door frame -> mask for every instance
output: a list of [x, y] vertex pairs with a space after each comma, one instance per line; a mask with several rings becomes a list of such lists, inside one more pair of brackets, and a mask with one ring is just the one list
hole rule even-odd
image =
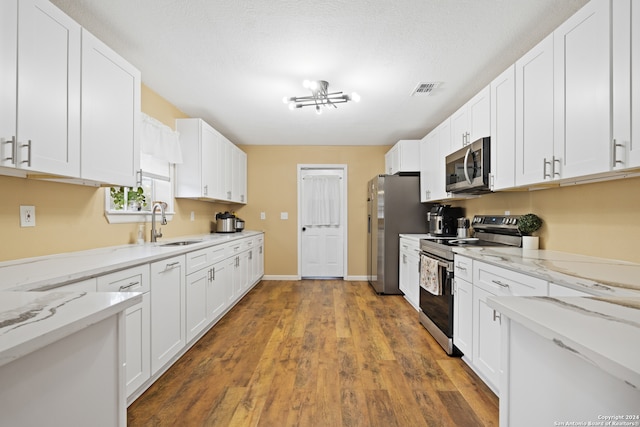
[[341, 216], [340, 220], [343, 225], [342, 230], [343, 236], [343, 279], [346, 279], [348, 275], [348, 225], [347, 221], [348, 217], [347, 193], [348, 185], [348, 164], [298, 164], [297, 167], [297, 254], [298, 261], [297, 274], [297, 279], [301, 281], [302, 261], [302, 247], [301, 243], [302, 237], [302, 208], [301, 204], [302, 188], [302, 183], [301, 172], [304, 170], [325, 170], [329, 169], [338, 170], [342, 170], [343, 174], [342, 187]]

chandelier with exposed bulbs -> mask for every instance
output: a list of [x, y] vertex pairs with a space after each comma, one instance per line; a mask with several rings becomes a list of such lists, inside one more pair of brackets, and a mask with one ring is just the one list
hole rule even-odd
[[283, 102], [288, 105], [291, 110], [308, 106], [314, 106], [317, 114], [322, 114], [321, 106], [338, 108], [336, 104], [352, 101], [359, 102], [360, 96], [354, 92], [350, 95], [342, 92], [328, 92], [329, 83], [323, 80], [311, 81], [305, 79], [303, 86], [311, 91], [311, 95], [298, 97], [284, 97]]

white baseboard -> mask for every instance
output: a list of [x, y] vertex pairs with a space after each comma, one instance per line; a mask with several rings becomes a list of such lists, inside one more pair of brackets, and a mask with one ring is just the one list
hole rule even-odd
[[261, 280], [268, 281], [275, 281], [284, 280], [293, 281], [297, 281], [301, 279], [300, 276], [294, 275], [264, 275]]
[[[296, 281], [301, 280], [301, 277], [296, 275], [264, 275], [261, 280], [268, 281], [277, 281], [281, 280]], [[342, 280], [349, 281], [368, 281], [367, 276], [347, 276]]]

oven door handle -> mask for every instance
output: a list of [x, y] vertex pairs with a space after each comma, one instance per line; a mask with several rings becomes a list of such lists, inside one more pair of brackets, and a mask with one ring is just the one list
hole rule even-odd
[[451, 262], [448, 262], [437, 259], [430, 256], [426, 253], [425, 252], [421, 252], [420, 254], [429, 258], [437, 261], [439, 267], [442, 267], [446, 269], [448, 273], [451, 268]]

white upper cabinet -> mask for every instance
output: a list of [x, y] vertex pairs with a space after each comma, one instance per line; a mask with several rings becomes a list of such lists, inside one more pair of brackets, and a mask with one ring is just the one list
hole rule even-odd
[[612, 2], [613, 42], [613, 77], [613, 116], [613, 145], [611, 164], [614, 169], [625, 169], [640, 166], [640, 115], [630, 113], [640, 111], [640, 7], [630, 0], [617, 0]]
[[183, 157], [183, 163], [176, 166], [176, 197], [201, 199], [243, 204], [247, 202], [246, 168], [247, 162], [246, 154], [200, 118], [176, 119], [176, 128], [179, 133]]
[[451, 137], [450, 119], [447, 119], [420, 141], [420, 196], [421, 202], [426, 202], [447, 199], [450, 195], [446, 192], [445, 171], [445, 157], [449, 154]]
[[514, 187], [515, 183], [515, 66], [512, 65], [494, 80], [490, 84], [491, 96], [491, 178], [491, 190], [496, 190]]
[[136, 174], [140, 167], [140, 146], [138, 137], [140, 118], [140, 101], [141, 79], [139, 71], [86, 30], [82, 30], [82, 87], [81, 178], [115, 185], [128, 186], [136, 186]]
[[490, 136], [491, 132], [490, 113], [490, 88], [487, 86], [477, 94], [456, 112], [451, 117], [451, 150], [445, 154], [445, 156], [456, 150], [481, 138]]
[[404, 172], [420, 172], [420, 140], [399, 140], [385, 155], [385, 173], [388, 174], [393, 175]]
[[65, 176], [78, 177], [80, 170], [80, 85], [81, 27], [47, 0], [7, 0], [2, 2], [2, 35], [0, 57], [2, 76], [2, 116], [0, 120], [0, 128], [2, 141], [1, 166], [19, 169], [26, 172], [36, 172]]
[[553, 81], [555, 97], [554, 114], [554, 146], [551, 169], [553, 178], [571, 178], [606, 172], [611, 169], [611, 113], [610, 34], [610, 0], [592, 0], [554, 31], [554, 67], [555, 73]]
[[516, 134], [515, 157], [516, 155], [515, 181], [518, 186], [536, 183], [552, 177], [551, 167], [553, 152], [554, 135], [553, 122], [554, 118], [553, 109], [554, 102], [553, 81], [554, 72], [553, 65], [553, 33], [542, 41], [515, 63], [516, 105], [516, 118], [515, 122]]

